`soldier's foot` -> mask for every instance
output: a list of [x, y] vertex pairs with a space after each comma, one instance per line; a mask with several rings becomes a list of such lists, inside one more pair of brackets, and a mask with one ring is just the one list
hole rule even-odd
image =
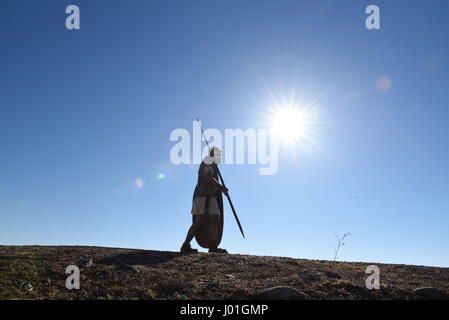
[[209, 251], [209, 253], [228, 253], [226, 249], [218, 248], [210, 248]]
[[191, 248], [190, 244], [186, 243], [184, 243], [181, 248], [180, 251], [182, 253], [198, 253], [198, 250], [196, 249]]

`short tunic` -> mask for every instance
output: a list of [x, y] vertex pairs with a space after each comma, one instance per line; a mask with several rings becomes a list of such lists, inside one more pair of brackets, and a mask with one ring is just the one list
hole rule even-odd
[[[213, 215], [220, 215], [220, 211], [217, 200], [215, 196], [217, 189], [216, 187], [204, 184], [202, 180], [205, 175], [211, 173], [212, 177], [217, 178], [217, 168], [213, 165], [207, 165], [204, 163], [202, 163], [199, 169], [198, 176], [198, 181], [197, 185], [195, 189], [191, 213], [195, 215], [202, 215], [206, 214]], [[207, 209], [207, 200], [209, 197], [209, 205]]]

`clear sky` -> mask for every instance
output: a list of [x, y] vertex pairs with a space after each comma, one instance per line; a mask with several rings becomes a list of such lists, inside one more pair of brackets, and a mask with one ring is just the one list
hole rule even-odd
[[[221, 246], [233, 253], [285, 256], [314, 259], [333, 259], [336, 233], [352, 232], [340, 254], [340, 260], [449, 266], [448, 140], [449, 50], [449, 1], [423, 1], [298, 1], [215, 0], [175, 1], [92, 1], [68, 0], [27, 1], [4, 0], [0, 2], [0, 244], [93, 245], [179, 251], [191, 221], [191, 200], [197, 177], [197, 166], [173, 166], [169, 159], [171, 130], [178, 128], [192, 129], [192, 120], [200, 116], [206, 128], [264, 128], [261, 113], [274, 103], [270, 91], [281, 101], [294, 93], [297, 101], [317, 102], [320, 122], [313, 127], [315, 145], [305, 144], [291, 157], [292, 150], [280, 150], [278, 174], [260, 177], [257, 165], [222, 165], [222, 172], [247, 236], [244, 241], [228, 207], [225, 203], [225, 230]], [[81, 30], [70, 31], [65, 28], [65, 8], [74, 3], [81, 9]], [[381, 30], [365, 29], [365, 8], [374, 3], [381, 9]]]

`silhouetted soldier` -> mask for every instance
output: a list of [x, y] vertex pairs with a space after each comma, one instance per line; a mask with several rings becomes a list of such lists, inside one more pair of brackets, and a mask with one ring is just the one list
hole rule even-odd
[[201, 239], [205, 239], [203, 244], [200, 243], [201, 246], [209, 248], [209, 252], [228, 253], [225, 249], [217, 248], [221, 239], [223, 224], [223, 201], [221, 196], [221, 192], [226, 195], [229, 190], [218, 182], [218, 169], [217, 165], [221, 163], [221, 152], [217, 147], [213, 147], [210, 151], [209, 155], [205, 157], [200, 166], [198, 172], [198, 181], [194, 192], [192, 208], [191, 212], [193, 216], [193, 223], [188, 232], [184, 243], [181, 248], [180, 252], [199, 252], [195, 249], [191, 249], [190, 243], [195, 236], [197, 240], [201, 233]]

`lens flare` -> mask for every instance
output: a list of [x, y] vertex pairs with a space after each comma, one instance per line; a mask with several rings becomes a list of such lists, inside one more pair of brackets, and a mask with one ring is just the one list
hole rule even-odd
[[139, 178], [137, 178], [136, 180], [135, 178], [134, 184], [138, 189], [142, 189], [144, 187], [144, 183], [143, 179]]
[[393, 84], [392, 80], [390, 77], [386, 76], [383, 76], [378, 78], [377, 77], [375, 85], [377, 90], [381, 92], [387, 92], [392, 88]]

